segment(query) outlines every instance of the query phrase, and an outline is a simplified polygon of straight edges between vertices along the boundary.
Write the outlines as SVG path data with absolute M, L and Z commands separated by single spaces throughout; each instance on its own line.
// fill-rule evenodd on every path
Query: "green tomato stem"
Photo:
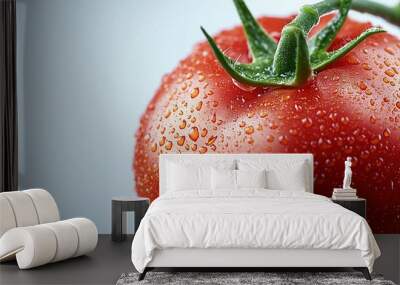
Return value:
M 374 1 L 366 0 L 353 0 L 352 2 L 351 9 L 361 12 L 366 13 L 380 17 L 395 25 L 400 26 L 400 4 L 395 5 L 391 6 L 385 5 Z
M 242 22 L 252 59 L 251 64 L 240 63 L 226 56 L 220 49 L 212 37 L 202 27 L 202 30 L 219 62 L 222 66 L 233 78 L 242 83 L 257 86 L 298 86 L 306 82 L 313 72 L 321 69 L 345 55 L 366 38 L 373 34 L 383 32 L 382 29 L 373 28 L 365 31 L 359 36 L 335 51 L 327 51 L 344 23 L 351 5 L 351 0 L 324 0 L 315 4 L 302 6 L 297 16 L 283 28 L 278 44 L 266 33 L 253 16 L 245 4 L 244 0 L 233 0 Z M 338 14 L 312 38 L 308 40 L 308 33 L 319 21 L 320 17 L 325 14 L 337 10 Z

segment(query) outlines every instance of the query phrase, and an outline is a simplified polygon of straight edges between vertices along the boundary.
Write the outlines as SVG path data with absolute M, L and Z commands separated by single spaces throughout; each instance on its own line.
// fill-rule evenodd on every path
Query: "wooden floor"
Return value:
M 122 273 L 135 271 L 130 258 L 130 250 L 132 238 L 128 238 L 126 241 L 119 243 L 111 242 L 111 235 L 100 235 L 98 245 L 95 251 L 87 256 L 83 256 L 68 260 L 59 262 L 28 270 L 19 270 L 17 266 L 16 262 L 0 263 L 0 285 L 29 284 L 115 284 Z
M 100 235 L 98 245 L 95 251 L 88 255 L 28 270 L 19 270 L 17 266 L 16 262 L 0 263 L 0 285 L 30 284 L 34 285 L 39 284 L 115 284 L 122 273 L 135 271 L 130 258 L 130 252 L 132 237 L 123 242 L 118 243 L 112 242 L 110 235 Z M 376 238 L 383 255 L 376 262 L 374 272 L 382 274 L 388 279 L 398 283 L 400 279 L 400 235 L 378 235 Z

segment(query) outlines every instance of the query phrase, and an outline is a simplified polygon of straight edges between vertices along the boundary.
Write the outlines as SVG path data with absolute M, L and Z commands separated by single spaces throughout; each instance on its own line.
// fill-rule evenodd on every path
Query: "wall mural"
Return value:
M 337 1 L 340 5 L 324 10 L 303 9 L 297 18 L 262 17 L 258 19 L 259 27 L 242 1 L 234 1 L 240 17 L 246 29 L 247 39 L 242 25 L 227 29 L 211 37 L 203 30 L 209 40 L 197 44 L 189 55 L 180 62 L 174 70 L 162 78 L 160 86 L 144 113 L 136 137 L 136 145 L 133 164 L 137 194 L 154 199 L 158 196 L 158 154 L 166 153 L 313 153 L 315 161 L 315 193 L 331 197 L 333 187 L 339 187 L 343 184 L 344 161 L 347 157 L 352 157 L 352 187 L 356 188 L 359 196 L 367 199 L 368 220 L 375 233 L 400 233 L 400 42 L 398 38 L 379 29 L 373 29 L 370 23 L 360 22 L 346 18 L 350 1 Z M 316 12 L 323 13 L 334 9 L 339 10 L 335 17 L 326 15 L 318 19 Z M 352 7 L 393 20 L 388 16 L 361 6 Z M 307 43 L 304 36 L 311 29 Z

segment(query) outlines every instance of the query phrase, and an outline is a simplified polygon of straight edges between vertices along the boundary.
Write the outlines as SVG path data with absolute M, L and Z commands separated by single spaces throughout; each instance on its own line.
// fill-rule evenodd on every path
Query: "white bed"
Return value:
M 328 198 L 313 194 L 313 158 L 311 154 L 212 154 L 208 155 L 186 154 L 160 155 L 160 197 L 153 202 L 141 223 L 132 243 L 132 261 L 137 270 L 142 273 L 141 279 L 149 269 L 157 267 L 287 267 L 354 267 L 362 270 L 366 278 L 370 278 L 374 260 L 381 254 L 368 224 L 362 217 L 331 202 Z M 190 176 L 182 167 L 180 175 L 175 177 L 168 169 L 175 164 L 180 164 L 189 169 L 194 166 L 212 166 L 217 168 L 223 165 L 231 165 L 232 169 L 256 170 L 252 168 L 266 165 L 268 173 L 276 173 L 266 179 L 274 186 L 274 190 L 257 188 L 225 189 L 204 189 L 204 185 L 196 189 L 182 189 L 176 191 L 169 180 L 184 180 Z M 291 170 L 293 165 L 300 165 L 304 168 L 300 174 Z M 198 177 L 201 184 L 204 177 Z M 281 189 L 287 186 L 294 189 Z

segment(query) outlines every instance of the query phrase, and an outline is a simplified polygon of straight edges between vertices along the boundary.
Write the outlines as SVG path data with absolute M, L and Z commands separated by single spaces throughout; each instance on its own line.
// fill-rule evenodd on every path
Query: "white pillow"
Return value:
M 236 170 L 236 175 L 237 187 L 240 188 L 267 188 L 267 172 L 264 168 L 263 170 Z
M 212 168 L 211 173 L 211 186 L 213 190 L 223 189 L 228 190 L 235 190 L 236 188 L 236 170 L 228 169 L 220 169 Z
M 308 188 L 307 166 L 306 161 L 302 160 L 292 160 L 270 159 L 242 159 L 238 161 L 238 169 L 243 170 L 259 170 L 266 169 L 267 173 L 267 188 L 275 190 L 302 191 L 306 191 Z
M 307 188 L 305 179 L 304 168 L 295 168 L 297 169 L 292 169 L 282 172 L 279 170 L 275 169 L 267 172 L 268 188 L 276 190 L 300 191 L 305 192 Z
M 211 167 L 204 166 L 186 165 L 179 164 L 171 162 L 168 163 L 167 178 L 167 191 L 181 191 L 197 189 L 211 189 Z

